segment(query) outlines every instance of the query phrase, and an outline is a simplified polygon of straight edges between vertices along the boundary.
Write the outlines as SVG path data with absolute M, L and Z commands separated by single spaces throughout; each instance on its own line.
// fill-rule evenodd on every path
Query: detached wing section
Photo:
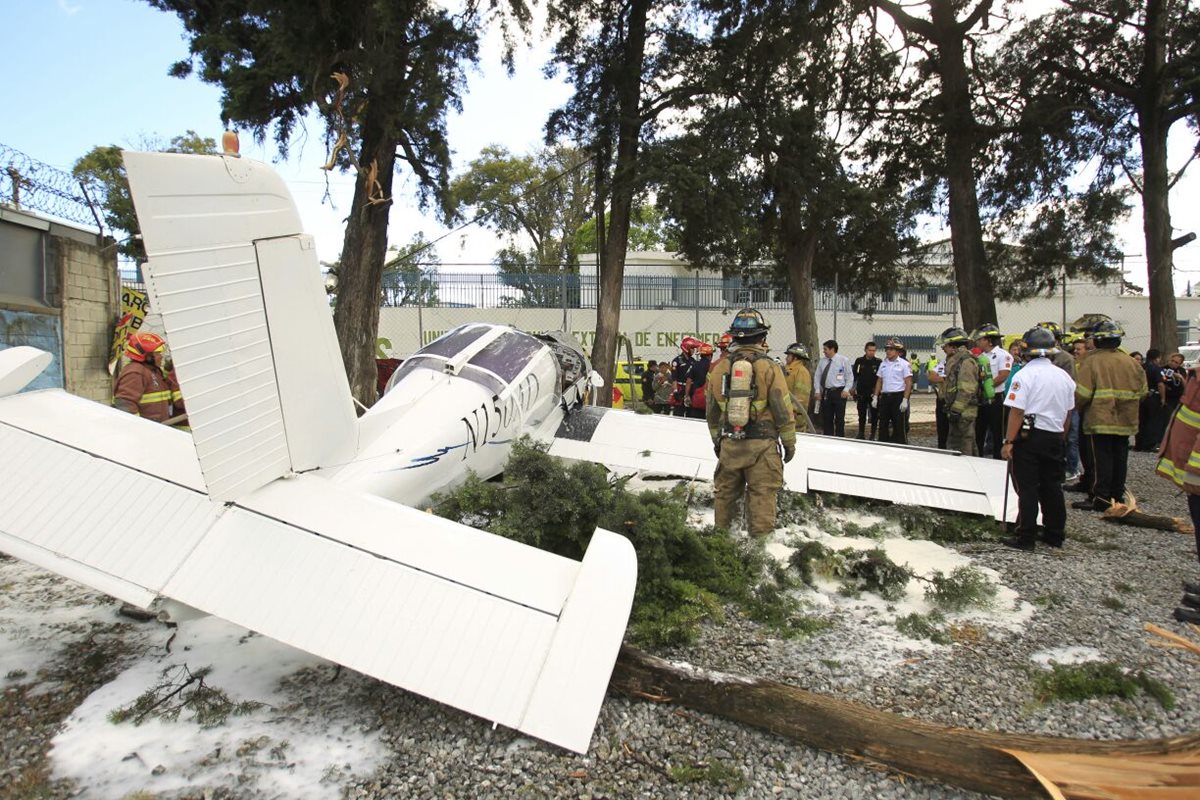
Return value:
M 267 165 L 231 157 L 125 152 L 125 159 L 133 198 L 149 260 L 145 270 L 152 307 L 161 313 L 187 407 L 197 455 L 211 496 L 218 500 L 234 500 L 285 474 L 351 461 L 357 449 L 357 422 L 312 239 L 303 234 L 300 218 L 283 181 Z
M 1017 497 L 1007 478 L 1006 465 L 1002 461 L 964 456 L 958 452 L 803 434 L 798 438 L 795 458 L 785 466 L 785 484 L 792 492 L 825 491 L 994 517 L 998 520 L 1016 521 Z M 561 427 L 549 452 L 563 458 L 598 462 L 622 472 L 646 471 L 710 479 L 717 462 L 705 422 L 587 407 L 570 416 Z M 1005 509 L 1005 489 L 1010 493 Z
M 586 751 L 625 628 L 636 580 L 636 558 L 628 540 L 598 529 L 583 561 L 575 562 L 306 475 L 276 481 L 234 503 L 213 502 L 208 496 L 188 435 L 55 390 L 0 398 L 0 550 L 141 606 L 168 597 L 412 691 L 576 751 Z

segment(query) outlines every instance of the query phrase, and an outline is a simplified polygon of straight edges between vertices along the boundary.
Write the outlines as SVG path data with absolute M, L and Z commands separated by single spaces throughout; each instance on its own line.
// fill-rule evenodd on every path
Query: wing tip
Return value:
M 624 638 L 637 581 L 637 557 L 632 543 L 625 537 L 597 527 L 583 560 L 579 575 L 565 604 L 546 660 L 518 729 L 523 732 L 578 753 L 584 753 L 588 750 L 615 661 Z

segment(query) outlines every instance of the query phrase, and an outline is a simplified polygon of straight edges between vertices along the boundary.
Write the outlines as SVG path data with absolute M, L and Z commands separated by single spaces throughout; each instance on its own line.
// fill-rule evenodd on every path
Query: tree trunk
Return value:
M 1169 171 L 1167 159 L 1167 143 L 1169 127 L 1166 117 L 1164 90 L 1162 75 L 1165 58 L 1165 27 L 1167 15 L 1162 0 L 1147 2 L 1142 58 L 1139 77 L 1140 95 L 1137 101 L 1138 126 L 1143 165 L 1142 196 L 1143 220 L 1148 277 L 1151 340 L 1150 346 L 1166 354 L 1174 352 L 1178 345 L 1176 305 L 1173 281 L 1173 254 L 1169 204 Z
M 617 148 L 612 181 L 611 210 L 605 243 L 598 261 L 599 268 L 596 336 L 592 351 L 593 368 L 604 378 L 605 387 L 612 387 L 615 369 L 617 338 L 620 328 L 620 309 L 623 286 L 623 274 L 637 174 L 637 155 L 642 124 L 640 114 L 641 84 L 646 34 L 646 22 L 649 0 L 631 0 L 622 63 L 614 68 L 617 72 L 616 87 L 619 112 Z M 599 405 L 612 406 L 611 389 L 600 390 Z
M 949 727 L 869 708 L 774 681 L 739 677 L 680 667 L 626 646 L 618 657 L 610 686 L 630 696 L 678 704 L 746 724 L 823 750 L 884 765 L 900 772 L 986 794 L 1013 797 L 1045 796 L 1041 785 L 1018 760 L 1003 750 L 1043 753 L 1120 756 L 1194 753 L 1200 749 L 1200 734 L 1144 741 L 1097 741 L 978 731 Z
M 1171 242 L 1172 231 L 1168 201 L 1169 185 L 1166 129 L 1156 120 L 1147 120 L 1148 115 L 1138 114 L 1143 164 L 1142 211 L 1147 263 L 1151 338 L 1150 346 L 1166 354 L 1174 352 L 1178 348 L 1177 313 L 1173 279 L 1173 252 Z M 1161 117 L 1157 111 L 1154 116 Z
M 935 0 L 931 5 L 931 17 L 936 35 L 937 63 L 942 85 L 941 99 L 945 165 L 948 192 L 950 235 L 955 276 L 965 329 L 969 331 L 985 322 L 998 322 L 992 282 L 987 270 L 973 159 L 976 154 L 976 122 L 972 111 L 969 81 L 964 52 L 964 34 L 960 31 L 951 0 Z
M 371 406 L 377 398 L 376 343 L 380 313 L 382 276 L 386 255 L 388 222 L 397 142 L 384 134 L 368 106 L 363 128 L 363 142 L 359 157 L 359 168 L 341 256 L 334 322 L 352 394 L 364 406 Z
M 810 231 L 790 231 L 786 218 L 784 222 L 783 258 L 792 298 L 793 312 L 796 341 L 804 344 L 812 355 L 819 353 L 818 331 L 815 317 L 814 290 L 812 276 L 812 267 L 817 245 L 817 235 Z M 790 342 L 776 341 L 776 348 L 787 347 Z

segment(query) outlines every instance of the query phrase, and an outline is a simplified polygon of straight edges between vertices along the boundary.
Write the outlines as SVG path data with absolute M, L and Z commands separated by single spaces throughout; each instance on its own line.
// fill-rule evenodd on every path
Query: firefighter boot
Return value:
M 1176 608 L 1173 613 L 1173 618 L 1180 622 L 1185 622 L 1195 624 L 1200 624 L 1200 609 L 1182 606 Z

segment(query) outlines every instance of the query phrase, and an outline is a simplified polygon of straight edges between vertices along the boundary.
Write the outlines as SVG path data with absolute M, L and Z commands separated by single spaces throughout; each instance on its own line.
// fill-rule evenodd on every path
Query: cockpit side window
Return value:
M 427 369 L 442 372 L 445 363 L 443 359 L 438 358 L 424 357 L 420 355 L 414 355 L 403 362 L 392 375 L 385 388 L 385 394 L 390 391 L 403 377 L 419 369 Z

